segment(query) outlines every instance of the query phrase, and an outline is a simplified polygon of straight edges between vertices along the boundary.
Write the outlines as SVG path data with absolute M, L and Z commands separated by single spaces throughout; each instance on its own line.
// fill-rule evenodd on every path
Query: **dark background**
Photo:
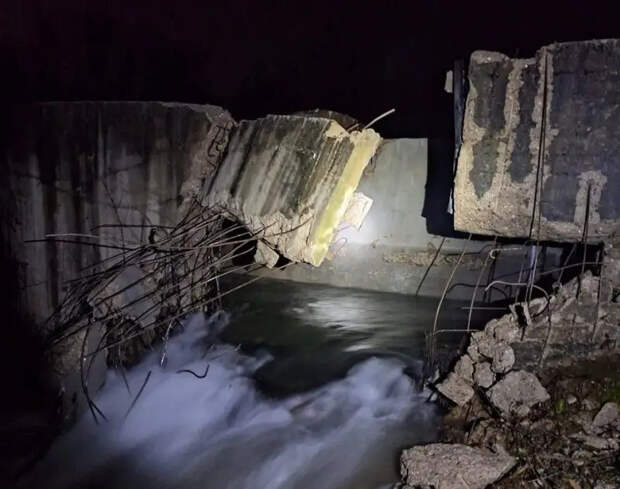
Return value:
M 512 56 L 530 57 L 540 45 L 560 41 L 620 36 L 620 16 L 614 12 L 613 4 L 587 1 L 539 2 L 482 2 L 412 1 L 332 2 L 291 0 L 280 2 L 251 1 L 145 2 L 141 7 L 130 1 L 10 1 L 0 8 L 0 71 L 4 87 L 1 95 L 10 101 L 55 100 L 160 100 L 218 104 L 230 110 L 236 119 L 257 117 L 269 113 L 284 113 L 321 107 L 347 113 L 366 122 L 393 106 L 398 111 L 376 127 L 386 137 L 449 137 L 451 130 L 451 97 L 443 91 L 445 74 L 455 59 L 467 57 L 473 49 L 498 50 Z

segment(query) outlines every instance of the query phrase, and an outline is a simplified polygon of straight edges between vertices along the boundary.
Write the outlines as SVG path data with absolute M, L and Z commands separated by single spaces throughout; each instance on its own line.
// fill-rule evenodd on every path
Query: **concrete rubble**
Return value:
M 489 322 L 483 330 L 471 333 L 466 350 L 445 378 L 436 385 L 436 390 L 456 405 L 446 417 L 442 441 L 456 443 L 440 445 L 444 447 L 460 447 L 463 443 L 474 449 L 506 450 L 509 454 L 526 456 L 519 469 L 505 480 L 498 481 L 494 487 L 512 489 L 517 484 L 550 478 L 570 484 L 595 483 L 602 487 L 609 483 L 620 485 L 620 475 L 612 464 L 620 449 L 620 324 L 617 276 L 609 273 L 617 266 L 617 253 L 611 247 L 607 252 L 600 277 L 588 271 L 557 287 L 552 295 L 513 305 L 509 314 Z M 441 464 L 429 459 L 424 478 L 402 480 L 413 487 L 425 487 L 438 480 L 433 471 L 442 471 Z M 419 454 L 411 470 L 418 468 Z M 469 487 L 455 482 L 454 487 Z
M 279 258 L 279 254 L 262 241 L 257 241 L 257 246 L 256 251 L 254 257 L 254 261 L 258 264 L 263 264 L 269 268 L 273 268 L 277 263 Z
M 524 371 L 514 371 L 509 373 L 492 387 L 488 392 L 488 398 L 492 405 L 499 409 L 503 416 L 508 417 L 512 416 L 523 417 L 528 415 L 532 407 L 549 400 L 550 396 L 546 390 L 535 375 Z
M 410 488 L 471 489 L 483 489 L 506 474 L 516 464 L 516 459 L 504 453 L 495 453 L 487 449 L 473 448 L 465 445 L 455 444 L 430 444 L 423 446 L 419 446 L 403 451 L 400 462 L 402 479 Z
M 536 372 L 545 368 L 571 364 L 580 359 L 590 359 L 605 355 L 620 348 L 620 311 L 609 282 L 587 272 L 583 275 L 575 278 L 560 288 L 550 299 L 540 298 L 513 306 L 511 313 L 489 322 L 483 330 L 471 333 L 469 346 L 445 380 L 437 385 L 437 390 L 458 405 L 463 405 L 473 397 L 475 389 L 487 390 L 496 380 L 500 387 L 489 390 L 489 401 L 499 401 L 498 409 L 505 411 L 506 406 L 501 387 L 509 387 L 515 396 L 520 392 L 526 397 L 532 388 L 540 394 L 531 399 L 511 399 L 511 403 L 521 402 L 531 407 L 530 401 L 544 402 L 544 395 L 529 374 L 510 375 L 509 380 L 501 380 L 503 375 L 515 370 Z M 524 324 L 520 324 L 520 312 L 526 319 Z

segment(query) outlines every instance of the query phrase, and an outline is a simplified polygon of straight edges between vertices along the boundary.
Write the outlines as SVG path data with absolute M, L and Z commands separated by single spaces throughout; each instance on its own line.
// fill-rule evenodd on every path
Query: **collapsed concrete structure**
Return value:
M 434 388 L 455 406 L 447 416 L 443 439 L 455 444 L 437 444 L 431 457 L 423 450 L 407 450 L 401 457 L 403 481 L 414 487 L 430 485 L 452 487 L 455 473 L 462 483 L 453 487 L 483 487 L 494 482 L 501 488 L 566 484 L 571 487 L 616 487 L 620 482 L 614 460 L 620 448 L 619 382 L 620 348 L 619 256 L 617 246 L 620 221 L 618 138 L 620 44 L 618 40 L 555 44 L 540 49 L 534 59 L 511 59 L 499 53 L 478 51 L 470 57 L 469 86 L 454 191 L 455 228 L 470 232 L 536 240 L 606 243 L 592 270 L 586 271 L 586 255 L 584 251 L 580 273 L 566 283 L 556 282 L 550 292 L 537 285 L 535 270 L 526 281 L 506 281 L 502 284 L 530 288 L 524 299 L 510 304 L 510 313 L 489 322 L 482 331 L 471 332 L 466 339 L 466 350 Z M 453 457 L 467 447 L 479 460 L 465 460 L 447 474 L 435 468 L 436 460 Z M 515 471 L 503 481 L 495 465 L 508 453 L 522 456 Z M 476 479 L 495 470 L 488 478 Z M 538 246 L 533 248 L 534 264 Z
M 620 166 L 618 162 L 620 111 L 617 102 L 620 97 L 620 41 L 616 40 L 593 41 L 555 44 L 541 48 L 533 59 L 512 59 L 500 53 L 478 51 L 471 55 L 468 74 L 469 88 L 463 126 L 463 143 L 459 152 L 454 196 L 455 228 L 481 234 L 559 241 L 580 241 L 587 221 L 589 240 L 615 239 L 619 231 L 620 205 Z
M 349 133 L 334 120 L 304 116 L 270 116 L 254 121 L 242 121 L 234 132 L 226 157 L 219 167 L 207 198 L 210 205 L 221 206 L 237 218 L 280 254 L 290 260 L 305 262 L 319 267 L 326 256 L 336 230 L 345 216 L 364 170 L 376 151 L 380 142 L 380 136 L 371 129 Z
M 237 125 L 228 112 L 218 107 L 167 103 L 80 102 L 76 103 L 52 103 L 18 108 L 12 120 L 13 127 L 23 129 L 6 148 L 7 190 L 3 195 L 4 225 L 3 244 L 16 268 L 18 288 L 27 287 L 29 293 L 20 295 L 20 309 L 31 312 L 34 322 L 42 322 L 62 300 L 64 283 L 79 276 L 82 268 L 116 253 L 121 240 L 128 246 L 146 242 L 151 230 L 174 225 L 192 200 L 225 209 L 289 260 L 321 264 L 334 231 L 345 214 L 362 173 L 381 140 L 373 130 L 349 133 L 333 120 L 304 116 L 272 116 L 256 121 L 244 121 Z M 65 238 L 63 243 L 45 241 L 45 237 Z M 87 242 L 110 247 L 88 248 Z
M 68 400 L 86 386 L 89 377 L 93 390 L 102 382 L 105 359 L 115 365 L 131 364 L 152 341 L 169 334 L 180 314 L 201 310 L 217 295 L 216 270 L 231 264 L 240 234 L 222 228 L 224 216 L 244 226 L 258 244 L 256 258 L 273 267 L 280 256 L 318 266 L 325 258 L 335 230 L 344 218 L 360 223 L 371 202 L 354 194 L 363 172 L 382 139 L 371 129 L 348 132 L 337 121 L 316 115 L 270 116 L 254 121 L 235 122 L 227 111 L 215 106 L 150 102 L 77 102 L 73 103 L 49 103 L 18 107 L 5 118 L 15 138 L 4 144 L 5 191 L 2 195 L 2 263 L 7 281 L 15 320 L 32 325 L 33 333 L 54 346 L 54 374 Z M 136 338 L 122 349 L 111 346 L 125 337 Z M 168 317 L 171 321 L 161 330 L 160 324 Z M 102 326 L 90 336 L 91 325 Z

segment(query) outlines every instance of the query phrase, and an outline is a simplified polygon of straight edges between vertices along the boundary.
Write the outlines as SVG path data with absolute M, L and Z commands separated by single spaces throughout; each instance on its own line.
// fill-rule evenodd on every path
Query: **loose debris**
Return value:
M 494 385 L 488 392 L 488 398 L 492 405 L 498 409 L 505 418 L 513 416 L 520 417 L 528 416 L 531 408 L 550 399 L 550 396 L 546 390 L 540 383 L 537 377 L 533 374 L 523 371 L 515 371 L 509 373 L 501 380 Z
M 491 487 L 500 489 L 534 488 L 538 487 L 573 488 L 620 487 L 620 417 L 618 406 L 620 399 L 620 357 L 615 364 L 607 363 L 589 366 L 589 371 L 575 373 L 564 371 L 551 373 L 543 381 L 549 394 L 549 400 L 533 408 L 523 417 L 507 416 L 502 412 L 498 413 L 493 404 L 477 393 L 467 406 L 454 408 L 444 419 L 443 440 L 475 447 L 506 451 L 517 458 L 516 468 L 503 479 Z M 608 367 L 616 369 L 614 376 L 605 376 Z
M 616 286 L 607 279 L 596 277 L 588 271 L 556 289 L 556 294 L 513 305 L 510 314 L 489 322 L 483 330 L 472 333 L 466 350 L 443 381 L 435 385 L 437 390 L 456 405 L 445 418 L 441 444 L 418 447 L 402 452 L 402 475 L 407 487 L 464 488 L 491 487 L 499 489 L 534 488 L 603 489 L 620 487 L 620 353 L 619 349 L 620 327 Z M 516 457 L 506 470 L 488 470 L 488 462 L 495 457 Z M 463 452 L 471 456 L 465 461 L 460 457 Z
M 401 474 L 403 479 L 409 487 L 432 487 L 444 489 L 482 489 L 501 477 L 509 471 L 516 463 L 516 459 L 504 453 L 495 453 L 485 448 L 474 448 L 459 444 L 430 444 L 430 445 L 414 447 L 403 452 L 401 456 Z

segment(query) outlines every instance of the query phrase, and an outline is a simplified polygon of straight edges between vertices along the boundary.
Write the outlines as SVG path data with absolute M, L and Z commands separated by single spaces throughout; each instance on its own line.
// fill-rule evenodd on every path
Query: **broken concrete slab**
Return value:
M 489 388 L 495 381 L 495 374 L 491 368 L 491 363 L 484 361 L 486 362 L 480 362 L 475 365 L 474 380 L 475 384 L 483 388 Z
M 257 246 L 256 251 L 254 257 L 254 261 L 259 264 L 263 264 L 269 268 L 273 268 L 276 264 L 278 262 L 279 256 L 276 252 L 263 242 L 262 240 L 257 241 Z
M 203 192 L 223 156 L 234 121 L 227 111 L 218 106 L 159 102 L 55 102 L 17 106 L 7 118 L 14 129 L 11 144 L 2 149 L 7 177 L 1 205 L 7 210 L 2 228 L 13 230 L 2 237 L 5 255 L 17 263 L 20 308 L 37 323 L 42 323 L 63 299 L 65 283 L 79 276 L 82 269 L 92 263 L 118 253 L 117 249 L 91 247 L 69 243 L 34 242 L 24 245 L 25 241 L 44 238 L 46 234 L 71 233 L 90 236 L 94 244 L 118 245 L 124 243 L 129 246 L 148 241 L 149 231 L 176 224 L 181 206 Z M 121 223 L 127 228 L 119 231 Z
M 549 394 L 535 375 L 524 371 L 514 371 L 507 374 L 504 378 L 499 381 L 486 393 L 489 400 L 504 416 L 508 418 L 513 416 L 522 417 L 527 415 L 532 407 L 550 399 Z
M 242 121 L 233 133 L 227 154 L 218 169 L 207 200 L 208 204 L 228 211 L 279 253 L 293 261 L 303 261 L 318 267 L 326 256 L 335 231 L 349 206 L 364 169 L 378 148 L 381 137 L 371 129 L 348 132 L 336 122 L 327 118 L 300 116 L 270 116 L 253 121 Z
M 437 385 L 437 390 L 446 397 L 458 405 L 462 406 L 468 403 L 474 395 L 475 392 L 472 386 L 472 384 L 461 377 L 454 372 L 451 372 L 444 381 Z
M 474 381 L 474 365 L 472 359 L 467 355 L 463 355 L 457 362 L 453 370 L 444 381 L 437 385 L 437 390 L 450 400 L 461 406 L 467 403 L 474 395 L 473 385 Z
M 516 463 L 516 459 L 506 454 L 492 452 L 486 449 L 474 448 L 465 445 L 455 444 L 443 444 L 439 443 L 416 447 L 403 451 L 401 458 L 401 475 L 404 482 L 411 487 L 432 487 L 444 489 L 483 489 L 505 475 Z
M 562 241 L 577 241 L 581 239 L 585 222 L 589 223 L 589 237 L 594 241 L 617 238 L 620 227 L 620 166 L 616 164 L 616 156 L 620 151 L 620 125 L 612 121 L 620 121 L 620 40 L 598 40 L 555 44 L 543 47 L 531 59 L 513 59 L 496 52 L 478 51 L 472 54 L 469 66 L 469 90 L 464 118 L 463 141 L 459 154 L 454 194 L 455 228 L 480 234 Z M 586 206 L 590 214 L 586 219 Z
M 506 373 L 511 369 L 515 362 L 515 357 L 513 349 L 507 343 L 500 341 L 494 346 L 491 369 L 496 373 Z

